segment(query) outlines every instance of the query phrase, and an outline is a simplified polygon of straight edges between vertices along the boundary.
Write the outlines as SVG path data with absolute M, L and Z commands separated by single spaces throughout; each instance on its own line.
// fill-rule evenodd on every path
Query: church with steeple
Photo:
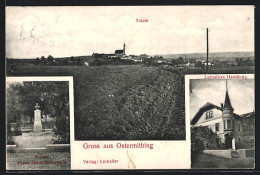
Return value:
M 215 143 L 209 143 L 214 144 L 217 148 L 224 144 L 225 149 L 240 149 L 255 148 L 255 112 L 249 112 L 241 115 L 235 114 L 232 106 L 231 99 L 230 99 L 227 87 L 226 88 L 224 103 L 225 104 L 221 103 L 220 106 L 208 102 L 200 108 L 191 121 L 191 126 L 206 126 L 210 127 L 213 132 L 217 134 L 217 138 L 215 139 Z
M 124 42 L 123 47 L 123 49 L 121 50 L 115 50 L 115 52 L 110 54 L 100 53 L 93 53 L 92 56 L 93 57 L 97 59 L 98 58 L 123 58 L 126 54 L 126 46 Z
M 115 50 L 115 55 L 121 58 L 122 57 L 125 55 L 125 46 L 126 46 L 124 42 L 123 49 L 124 50 Z

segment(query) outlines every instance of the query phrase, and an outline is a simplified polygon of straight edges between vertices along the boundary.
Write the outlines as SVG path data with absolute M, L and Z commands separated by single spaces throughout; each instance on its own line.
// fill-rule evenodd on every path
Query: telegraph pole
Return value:
M 206 31 L 207 37 L 207 64 L 206 73 L 208 73 L 208 27 Z

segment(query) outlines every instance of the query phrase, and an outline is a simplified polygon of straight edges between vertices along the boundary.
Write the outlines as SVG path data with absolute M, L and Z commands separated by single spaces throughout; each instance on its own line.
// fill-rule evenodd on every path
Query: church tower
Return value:
M 123 49 L 123 55 L 125 55 L 125 44 L 124 42 Z

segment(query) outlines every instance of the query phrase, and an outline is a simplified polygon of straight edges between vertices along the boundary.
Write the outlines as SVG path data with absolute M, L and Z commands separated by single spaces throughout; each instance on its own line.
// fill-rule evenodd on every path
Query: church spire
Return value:
M 125 44 L 124 42 L 123 49 L 123 54 L 125 54 Z

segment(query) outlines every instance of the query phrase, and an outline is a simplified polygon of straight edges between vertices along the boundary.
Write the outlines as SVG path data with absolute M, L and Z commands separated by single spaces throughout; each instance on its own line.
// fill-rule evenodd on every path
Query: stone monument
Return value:
M 33 132 L 40 133 L 38 132 L 42 132 L 42 128 L 41 115 L 41 111 L 39 110 L 40 106 L 38 104 L 37 102 L 35 107 L 36 109 L 34 112 L 34 125 Z

